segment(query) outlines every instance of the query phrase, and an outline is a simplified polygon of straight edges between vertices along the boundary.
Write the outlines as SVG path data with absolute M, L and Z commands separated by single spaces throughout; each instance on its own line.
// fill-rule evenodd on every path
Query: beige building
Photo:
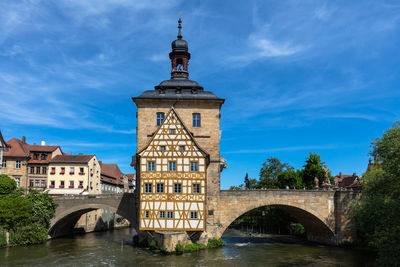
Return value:
M 88 194 L 101 194 L 101 183 L 100 179 L 101 171 L 101 167 L 95 155 L 65 155 L 56 155 L 49 163 L 48 180 L 48 193 L 52 195 Z M 97 210 L 91 211 L 81 216 L 75 226 L 76 231 L 89 232 L 96 230 L 101 214 L 101 209 Z
M 9 147 L 8 145 L 3 138 L 1 131 L 0 132 L 0 163 L 2 163 L 3 155 L 3 151 L 8 151 Z M 0 175 L 2 172 L 2 164 L 0 164 Z
M 101 170 L 100 165 L 95 155 L 58 155 L 49 161 L 48 180 L 48 192 L 53 195 L 78 194 L 100 194 L 101 192 L 100 174 Z
M 23 136 L 22 140 L 15 138 L 10 139 L 7 143 L 9 150 L 3 153 L 2 164 L 2 174 L 5 174 L 14 179 L 18 187 L 22 187 L 26 189 L 28 188 L 28 171 L 27 173 L 28 168 L 29 152 L 24 145 L 25 139 Z
M 24 144 L 24 146 L 29 153 L 30 157 L 28 161 L 28 186 L 30 189 L 34 189 L 42 191 L 46 189 L 48 181 L 47 182 L 48 176 L 48 166 L 51 159 L 58 155 L 62 155 L 61 147 L 57 146 L 46 146 L 43 140 L 40 145 L 34 145 Z

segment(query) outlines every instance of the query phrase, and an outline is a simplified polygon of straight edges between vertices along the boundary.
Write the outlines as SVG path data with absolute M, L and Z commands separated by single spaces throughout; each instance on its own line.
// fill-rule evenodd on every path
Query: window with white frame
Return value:
M 175 134 L 175 132 L 176 134 L 175 129 L 170 129 L 170 134 Z
M 166 113 L 161 112 L 157 112 L 156 117 L 156 124 L 157 126 L 161 125 L 162 121 L 164 120 L 165 114 Z
M 155 162 L 153 161 L 148 161 L 147 164 L 147 171 L 155 171 Z
M 159 193 L 164 193 L 164 183 L 157 183 L 156 186 L 156 192 Z
M 160 211 L 159 214 L 159 218 L 161 219 L 165 219 L 165 211 Z
M 179 150 L 181 151 L 185 151 L 185 146 L 180 146 Z
M 160 146 L 160 150 L 163 151 L 167 150 L 166 149 L 166 147 L 164 146 Z
M 174 193 L 182 193 L 182 184 L 178 183 L 175 183 L 174 186 Z
M 193 184 L 193 194 L 200 194 L 201 193 L 201 189 L 200 184 Z
M 167 214 L 167 219 L 173 219 L 173 212 L 172 211 L 168 211 Z
M 190 214 L 190 219 L 198 219 L 198 213 L 195 211 L 191 211 Z
M 145 188 L 145 193 L 152 193 L 152 184 L 150 183 L 146 183 L 144 184 Z
M 176 161 L 170 161 L 169 164 L 169 171 L 176 171 Z
M 151 217 L 149 215 L 149 211 L 147 209 L 145 212 L 145 217 L 147 218 Z
M 16 169 L 20 169 L 21 167 L 21 160 L 16 160 L 16 164 L 15 167 Z
M 17 187 L 20 187 L 20 178 L 15 178 L 15 180 Z
M 7 162 L 4 158 L 2 161 L 2 168 L 6 168 L 7 166 Z
M 199 171 L 198 170 L 198 162 L 190 162 L 190 171 L 195 172 Z
M 200 113 L 193 113 L 192 116 L 192 126 L 195 127 L 201 127 L 201 117 Z

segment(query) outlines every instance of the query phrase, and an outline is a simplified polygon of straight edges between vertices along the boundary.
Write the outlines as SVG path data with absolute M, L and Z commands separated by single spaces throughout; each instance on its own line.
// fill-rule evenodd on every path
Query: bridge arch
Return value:
M 266 206 L 274 206 L 280 208 L 296 219 L 303 225 L 306 231 L 308 240 L 320 243 L 332 245 L 336 245 L 334 205 L 333 198 L 334 194 L 322 194 L 318 192 L 313 192 L 300 190 L 297 192 L 283 190 L 247 191 L 239 191 L 221 192 L 219 206 L 224 207 L 219 215 L 219 236 L 222 236 L 226 229 L 238 218 L 242 215 L 254 209 Z
M 90 196 L 68 197 L 64 197 L 56 198 L 55 201 L 58 205 L 55 216 L 51 222 L 48 233 L 51 238 L 58 237 L 71 234 L 76 223 L 82 215 L 88 212 L 99 209 L 108 210 L 123 217 L 131 222 L 132 225 L 135 225 L 136 219 L 136 215 L 135 202 L 133 194 L 124 194 L 122 195 L 112 195 L 108 196 L 106 195 Z

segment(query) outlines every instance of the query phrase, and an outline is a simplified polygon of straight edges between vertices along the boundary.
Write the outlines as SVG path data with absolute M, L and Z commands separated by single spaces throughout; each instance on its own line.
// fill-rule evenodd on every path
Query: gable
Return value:
M 198 145 L 193 137 L 187 129 L 173 108 L 171 108 L 170 112 L 167 114 L 162 123 L 156 131 L 145 148 L 138 152 L 138 156 L 151 157 L 176 157 L 180 156 L 189 157 L 208 157 L 208 154 L 202 149 Z M 181 145 L 185 147 L 184 150 L 180 150 Z M 165 151 L 161 151 L 161 147 L 165 147 Z

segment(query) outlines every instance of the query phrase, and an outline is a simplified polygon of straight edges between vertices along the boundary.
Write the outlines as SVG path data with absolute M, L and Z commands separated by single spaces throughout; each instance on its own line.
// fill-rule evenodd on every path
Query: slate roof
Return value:
M 87 163 L 96 155 L 56 155 L 52 160 L 51 158 L 50 163 Z

